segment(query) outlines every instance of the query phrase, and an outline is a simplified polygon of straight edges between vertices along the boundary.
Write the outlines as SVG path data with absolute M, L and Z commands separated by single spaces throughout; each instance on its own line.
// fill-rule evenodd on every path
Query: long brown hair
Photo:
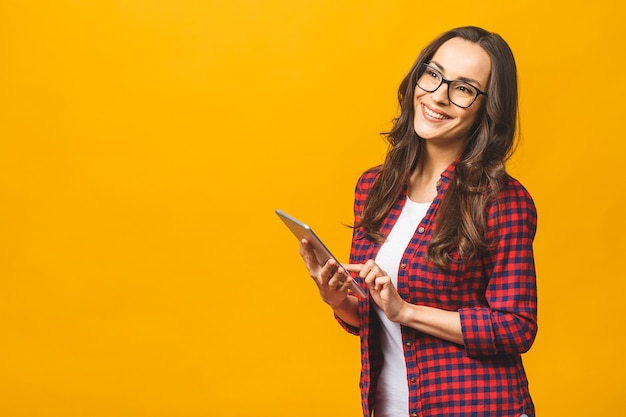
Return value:
M 491 59 L 491 70 L 486 99 L 470 137 L 455 169 L 455 175 L 446 192 L 438 211 L 432 238 L 428 248 L 428 256 L 435 265 L 444 268 L 449 264 L 449 251 L 456 247 L 461 257 L 468 260 L 477 258 L 490 244 L 486 237 L 486 209 L 488 204 L 494 201 L 508 178 L 505 168 L 505 162 L 513 151 L 514 138 L 519 125 L 518 112 L 517 71 L 512 51 L 504 40 L 498 35 L 477 27 L 470 26 L 453 29 L 441 35 L 424 48 L 401 83 L 398 92 L 400 114 L 394 121 L 393 127 L 386 135 L 390 148 L 378 176 L 367 197 L 360 222 L 354 226 L 363 228 L 370 239 L 381 242 L 380 226 L 401 193 L 417 163 L 423 147 L 423 139 L 416 134 L 413 126 L 414 112 L 413 97 L 419 70 L 423 63 L 428 63 L 441 45 L 453 38 L 461 38 L 479 45 L 487 52 Z

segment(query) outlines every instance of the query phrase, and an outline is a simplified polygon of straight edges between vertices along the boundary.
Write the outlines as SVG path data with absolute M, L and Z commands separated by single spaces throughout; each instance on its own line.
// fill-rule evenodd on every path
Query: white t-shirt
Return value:
M 402 342 L 400 325 L 389 320 L 384 313 L 377 305 L 373 304 L 381 323 L 381 343 L 384 361 L 377 385 L 375 413 L 375 417 L 396 417 L 409 415 L 407 371 Z M 389 275 L 397 289 L 398 269 L 403 255 L 419 224 L 425 215 L 431 203 L 415 203 L 407 197 L 406 202 L 400 215 L 390 233 L 378 252 L 375 261 L 379 267 Z

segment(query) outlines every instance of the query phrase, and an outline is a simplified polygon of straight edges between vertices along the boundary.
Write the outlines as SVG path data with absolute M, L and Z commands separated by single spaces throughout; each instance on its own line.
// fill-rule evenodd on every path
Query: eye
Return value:
M 459 94 L 467 96 L 472 96 L 476 94 L 477 92 L 475 88 L 468 84 L 464 83 L 458 83 L 454 85 L 454 90 Z
M 440 80 L 442 76 L 441 75 L 438 71 L 434 70 L 435 69 L 428 68 L 426 71 L 429 77 L 434 78 L 432 79 Z

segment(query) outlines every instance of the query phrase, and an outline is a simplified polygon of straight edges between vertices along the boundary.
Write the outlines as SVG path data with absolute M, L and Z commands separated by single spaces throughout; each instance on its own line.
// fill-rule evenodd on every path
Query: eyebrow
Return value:
M 479 82 L 477 80 L 465 77 L 461 77 L 455 80 L 466 82 L 472 84 L 476 84 L 482 88 L 483 88 L 482 84 Z M 445 73 L 445 68 L 439 63 L 437 61 L 431 60 L 428 65 L 433 64 L 443 73 L 444 71 Z

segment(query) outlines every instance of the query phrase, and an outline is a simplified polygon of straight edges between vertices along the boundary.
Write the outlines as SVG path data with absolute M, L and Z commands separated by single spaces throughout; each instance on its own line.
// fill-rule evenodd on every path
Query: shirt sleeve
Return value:
M 356 225 L 360 220 L 367 195 L 376 178 L 379 168 L 375 167 L 363 173 L 356 184 L 353 210 L 354 212 L 354 224 Z M 353 230 L 353 234 L 350 255 L 350 263 L 358 263 L 359 255 L 364 249 L 362 232 L 355 228 Z M 336 315 L 334 315 L 339 324 L 348 332 L 355 335 L 359 335 L 359 328 L 348 324 Z
M 534 341 L 537 331 L 537 300 L 536 275 L 532 245 L 536 231 L 537 217 L 535 205 L 527 191 L 514 180 L 509 185 L 502 193 L 497 205 L 493 204 L 489 214 L 488 228 L 491 234 L 497 237 L 495 247 L 485 259 L 485 269 L 488 273 L 488 283 L 485 296 L 488 307 L 466 308 L 459 310 L 466 353 L 471 357 L 481 357 L 506 354 L 520 354 L 529 350 Z
M 337 321 L 344 330 L 353 335 L 360 335 L 360 333 L 359 328 L 351 325 L 342 320 L 340 317 L 335 314 L 334 316 Z

